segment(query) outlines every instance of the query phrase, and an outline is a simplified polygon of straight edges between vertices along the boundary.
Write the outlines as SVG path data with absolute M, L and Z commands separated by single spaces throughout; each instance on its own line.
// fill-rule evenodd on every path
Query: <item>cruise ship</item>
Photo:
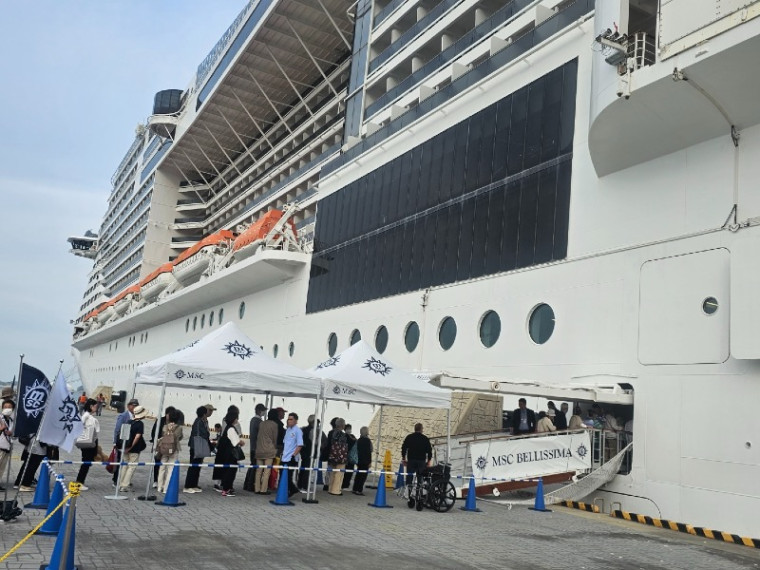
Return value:
M 760 394 L 760 195 L 754 189 L 760 176 L 760 0 L 251 0 L 200 65 L 187 87 L 157 92 L 151 113 L 114 173 L 106 214 L 98 231 L 70 239 L 73 253 L 93 259 L 93 267 L 74 330 L 73 348 L 86 389 L 131 390 L 137 365 L 186 345 L 232 320 L 274 356 L 306 369 L 363 339 L 404 369 L 430 371 L 440 386 L 502 395 L 510 408 L 520 395 L 570 400 L 580 387 L 634 423 L 634 451 L 630 469 L 593 494 L 628 511 L 749 536 L 760 536 L 760 446 L 752 420 Z

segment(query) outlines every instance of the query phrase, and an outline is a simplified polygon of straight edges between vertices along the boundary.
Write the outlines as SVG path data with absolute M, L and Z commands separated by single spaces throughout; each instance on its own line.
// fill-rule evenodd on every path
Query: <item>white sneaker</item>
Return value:
M 192 494 L 196 493 L 197 491 L 193 488 L 185 488 L 184 490 L 183 488 L 183 493 Z
M 152 488 L 156 489 L 158 486 L 157 482 L 155 482 L 152 484 Z
M 86 491 L 90 488 L 82 484 L 79 488 L 81 492 L 82 491 Z
M 195 487 L 197 488 L 194 488 L 194 492 L 197 493 L 202 493 L 202 490 L 203 489 Z

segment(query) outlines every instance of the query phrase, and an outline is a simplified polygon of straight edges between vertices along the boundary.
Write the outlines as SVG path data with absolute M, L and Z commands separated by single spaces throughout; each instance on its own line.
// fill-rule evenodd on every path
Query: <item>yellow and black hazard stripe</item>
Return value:
M 590 512 L 599 513 L 600 511 L 599 506 L 582 502 L 570 501 L 562 501 L 561 505 L 568 507 Z
M 760 539 L 750 538 L 724 532 L 667 520 L 627 512 L 619 510 L 610 512 L 610 516 L 659 528 L 667 529 L 702 537 L 756 548 L 760 548 Z

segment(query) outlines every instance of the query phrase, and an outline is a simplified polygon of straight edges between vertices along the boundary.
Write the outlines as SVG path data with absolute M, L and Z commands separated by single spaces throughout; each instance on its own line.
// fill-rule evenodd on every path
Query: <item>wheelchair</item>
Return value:
M 424 469 L 421 473 L 416 474 L 410 489 L 407 504 L 410 509 L 415 507 L 418 512 L 427 507 L 442 513 L 451 510 L 456 500 L 456 491 L 450 480 L 450 464 L 440 462 L 438 465 Z

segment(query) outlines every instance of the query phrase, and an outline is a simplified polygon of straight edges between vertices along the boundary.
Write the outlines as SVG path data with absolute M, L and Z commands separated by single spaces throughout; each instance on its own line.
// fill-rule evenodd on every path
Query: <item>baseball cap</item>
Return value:
M 133 405 L 137 406 L 139 405 L 139 401 L 137 399 L 133 398 L 134 399 L 130 399 L 127 405 Z
M 205 404 L 204 407 L 210 412 L 218 410 L 213 405 L 209 403 L 210 404 Z
M 281 407 L 276 407 L 278 408 L 275 408 L 277 412 L 287 412 L 287 410 Z

